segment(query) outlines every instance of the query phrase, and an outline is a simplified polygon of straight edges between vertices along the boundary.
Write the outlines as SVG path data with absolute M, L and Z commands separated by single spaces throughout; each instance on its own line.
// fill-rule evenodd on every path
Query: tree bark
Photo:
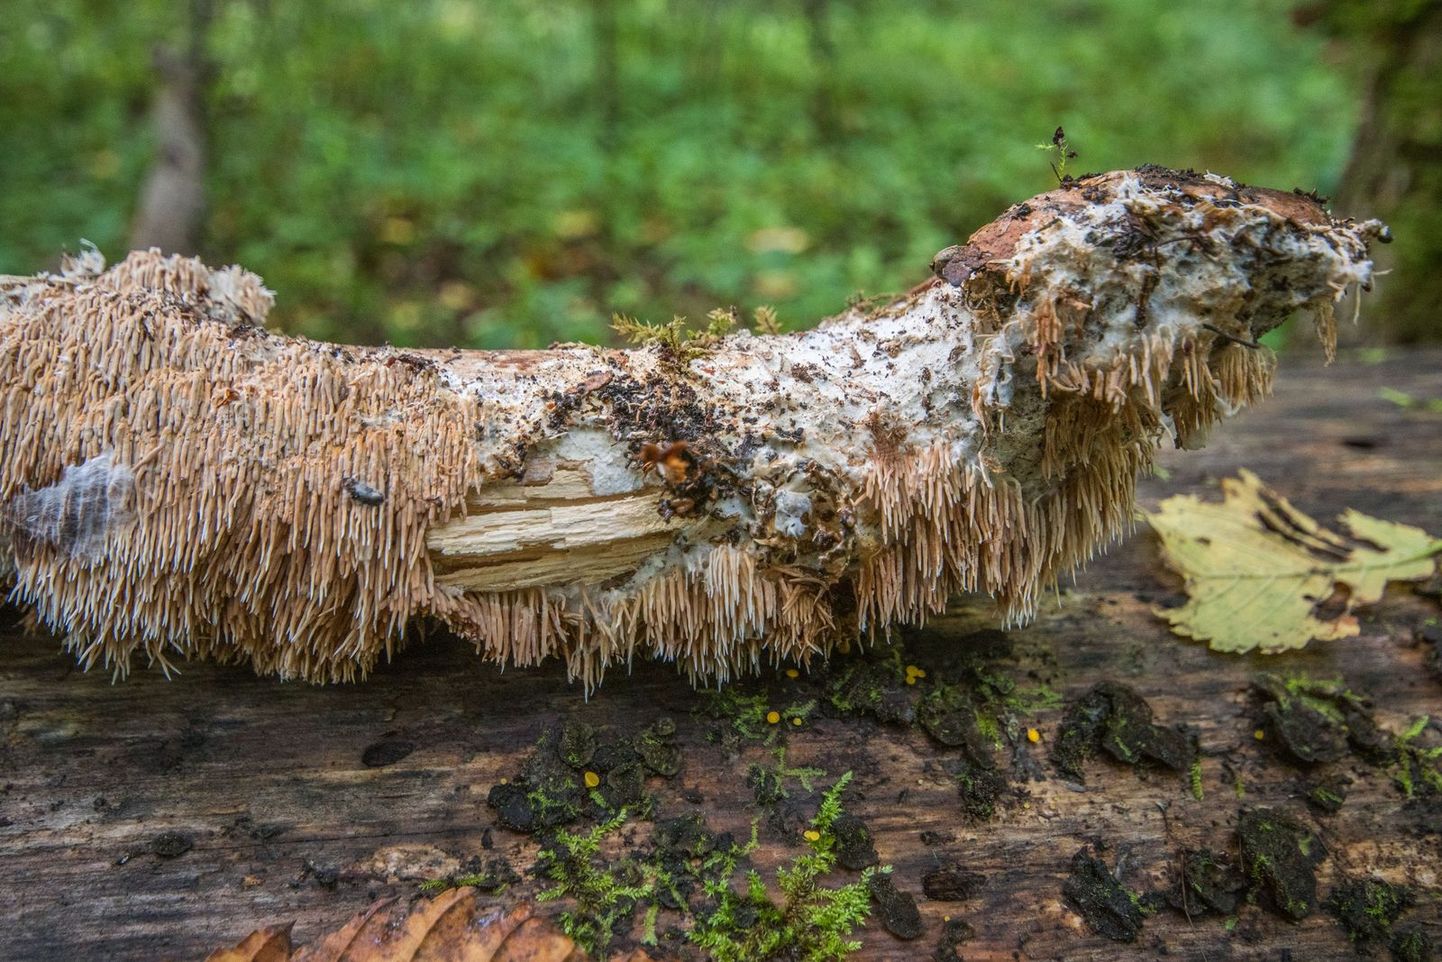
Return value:
M 213 14 L 212 0 L 189 0 L 189 44 L 183 49 L 157 48 L 154 56 L 157 81 L 151 120 L 155 141 L 155 158 L 141 190 L 131 229 L 130 242 L 131 249 L 157 248 L 168 253 L 193 254 L 199 252 L 206 205 L 205 178 L 207 142 L 205 93 L 212 67 L 205 54 L 204 42 Z
M 1016 207 L 934 261 L 934 278 L 877 311 L 854 310 L 787 337 L 652 328 L 631 351 L 574 346 L 535 352 L 421 352 L 348 348 L 268 335 L 260 326 L 271 298 L 258 279 L 236 267 L 214 272 L 195 260 L 138 253 L 104 274 L 77 265 L 65 276 L 10 280 L 0 321 L 0 502 L 5 504 L 18 594 L 84 661 L 124 671 L 137 655 L 166 666 L 175 654 L 248 659 L 258 670 L 314 680 L 350 679 L 390 652 L 417 618 L 443 622 L 503 665 L 560 657 L 588 684 L 638 654 L 674 660 L 694 678 L 722 678 L 765 661 L 808 663 L 839 644 L 926 619 L 959 590 L 994 595 L 1006 620 L 1028 617 L 1040 593 L 1129 524 L 1136 478 L 1161 442 L 1198 445 L 1212 423 L 1267 392 L 1273 359 L 1255 340 L 1297 309 L 1314 311 L 1325 343 L 1336 337 L 1330 307 L 1347 288 L 1371 283 L 1367 246 L 1383 226 L 1332 220 L 1313 200 L 1154 167 L 1075 180 Z

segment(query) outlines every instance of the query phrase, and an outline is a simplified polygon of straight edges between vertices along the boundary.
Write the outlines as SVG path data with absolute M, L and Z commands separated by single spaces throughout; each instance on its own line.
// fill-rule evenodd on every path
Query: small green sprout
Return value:
M 1037 149 L 1046 151 L 1054 155 L 1049 163 L 1059 185 L 1064 183 L 1068 180 L 1067 169 L 1068 161 L 1077 157 L 1077 153 L 1071 146 L 1065 134 L 1063 127 L 1057 126 L 1050 143 L 1040 144 L 1035 145 Z

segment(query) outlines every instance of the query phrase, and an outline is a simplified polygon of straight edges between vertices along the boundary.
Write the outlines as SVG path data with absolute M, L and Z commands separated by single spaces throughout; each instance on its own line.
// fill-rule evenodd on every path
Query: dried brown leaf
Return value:
M 486 909 L 477 905 L 475 889 L 457 887 L 403 910 L 394 898 L 376 902 L 313 945 L 292 952 L 289 936 L 291 925 L 275 926 L 255 931 L 233 948 L 218 950 L 207 957 L 207 962 L 587 962 L 588 957 L 575 943 L 548 920 L 533 916 L 533 906 L 525 903 L 506 909 Z M 616 962 L 651 962 L 650 957 L 639 949 Z
M 291 955 L 290 933 L 292 924 L 267 927 L 254 931 L 234 947 L 216 950 L 207 956 L 206 962 L 289 962 Z

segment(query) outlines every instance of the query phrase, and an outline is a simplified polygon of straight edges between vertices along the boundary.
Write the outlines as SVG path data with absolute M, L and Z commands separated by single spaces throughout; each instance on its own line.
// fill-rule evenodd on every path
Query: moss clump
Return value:
M 457 874 L 438 879 L 429 880 L 421 884 L 421 890 L 428 893 L 436 893 L 453 888 L 472 887 L 488 893 L 497 893 L 520 881 L 520 877 L 505 858 L 490 858 L 481 866 L 479 858 L 472 859 L 471 864 Z
M 958 793 L 964 813 L 973 818 L 986 819 L 994 816 L 997 802 L 1009 786 L 1008 778 L 987 758 L 980 760 L 963 757 L 952 764 L 951 769 L 958 786 Z
M 1298 765 L 1307 766 L 1340 760 L 1350 749 L 1373 764 L 1386 764 L 1395 756 L 1393 738 L 1375 725 L 1367 700 L 1338 680 L 1312 678 L 1303 674 L 1286 677 L 1263 673 L 1253 680 L 1254 690 L 1262 703 L 1259 724 L 1268 737 L 1263 740 L 1277 748 L 1284 758 Z
M 1393 780 L 1409 799 L 1420 791 L 1429 795 L 1442 794 L 1442 745 L 1431 747 L 1422 747 L 1417 744 L 1418 739 L 1429 724 L 1429 716 L 1424 715 L 1415 720 L 1395 741 L 1396 753 L 1392 773 Z
M 1432 962 L 1436 953 L 1436 947 L 1434 942 L 1419 925 L 1410 924 L 1399 927 L 1395 930 L 1389 943 L 1389 949 L 1393 959 L 1397 962 Z
M 1151 706 L 1131 688 L 1112 682 L 1103 682 L 1093 687 L 1069 706 L 1052 747 L 1051 758 L 1059 773 L 1078 782 L 1084 781 L 1084 763 L 1101 751 L 1126 764 L 1135 766 L 1147 762 L 1159 764 L 1178 772 L 1188 772 L 1197 757 L 1195 737 L 1180 726 L 1169 728 L 1154 723 Z
M 1120 884 L 1105 863 L 1084 848 L 1073 854 L 1071 874 L 1063 885 L 1063 894 L 1067 902 L 1083 919 L 1094 933 L 1115 941 L 1130 942 L 1135 941 L 1147 912 L 1140 897 Z
M 1342 779 L 1319 783 L 1311 786 L 1305 795 L 1305 799 L 1309 807 L 1316 813 L 1324 815 L 1331 815 L 1336 813 L 1340 810 L 1346 799 L 1346 789 Z
M 557 752 L 561 762 L 574 769 L 584 769 L 591 761 L 595 754 L 597 746 L 597 734 L 592 726 L 580 721 L 571 721 L 562 728 L 557 744 Z
M 835 822 L 842 816 L 841 795 L 852 777 L 847 772 L 824 795 L 805 839 L 809 850 L 776 874 L 782 901 L 773 903 L 758 872 L 747 871 L 742 892 L 737 893 L 730 880 L 739 858 L 755 846 L 755 837 L 748 847 L 717 854 L 714 874 L 705 885 L 706 894 L 716 907 L 698 920 L 688 936 L 716 962 L 767 962 L 771 960 L 801 960 L 805 962 L 838 962 L 861 945 L 849 937 L 870 915 L 869 881 L 876 870 L 867 869 L 858 881 L 829 889 L 820 880 L 836 866 Z
M 1331 891 L 1323 906 L 1340 922 L 1351 941 L 1360 947 L 1383 943 L 1387 939 L 1392 926 L 1404 911 L 1414 903 L 1415 898 L 1411 890 L 1403 886 L 1395 886 L 1379 879 L 1346 880 Z
M 743 742 L 763 741 L 769 744 L 783 738 L 786 731 L 800 727 L 797 722 L 805 723 L 818 707 L 814 700 L 794 701 L 776 706 L 764 692 L 746 692 L 740 685 L 732 684 L 718 691 L 702 692 L 694 713 L 717 722 L 708 732 L 707 739 L 733 752 L 739 751 Z M 776 722 L 769 720 L 774 711 Z
M 634 859 L 602 860 L 601 853 L 602 842 L 625 822 L 627 814 L 623 809 L 611 819 L 582 834 L 575 834 L 562 830 L 555 835 L 551 846 L 542 849 L 538 858 L 538 870 L 552 885 L 538 893 L 539 902 L 569 898 L 575 906 L 561 913 L 558 920 L 562 929 L 591 955 L 603 957 L 620 927 L 630 924 L 638 904 L 652 899 L 662 879 L 656 867 Z
M 1247 883 L 1231 860 L 1224 855 L 1208 849 L 1185 850 L 1177 866 L 1176 884 L 1167 896 L 1168 902 L 1176 909 L 1191 918 L 1213 914 L 1229 916 L 1236 911 Z
M 1240 842 L 1244 871 L 1263 896 L 1263 901 L 1276 912 L 1294 921 L 1299 921 L 1312 913 L 1316 906 L 1316 868 L 1326 856 L 1325 847 L 1316 835 L 1289 815 L 1273 809 L 1260 808 L 1241 811 L 1237 831 Z
M 887 931 L 897 938 L 908 941 L 918 938 L 925 929 L 914 896 L 897 888 L 891 874 L 887 871 L 868 875 L 868 887 L 880 920 Z
M 785 784 L 790 780 L 795 780 L 806 793 L 812 791 L 814 779 L 825 776 L 825 771 L 819 768 L 806 766 L 794 767 L 788 765 L 785 748 L 778 746 L 774 751 L 775 764 L 769 767 L 753 763 L 748 768 L 746 783 L 752 790 L 754 799 L 761 808 L 772 808 L 792 794 Z
M 883 723 L 909 726 L 917 720 L 917 706 L 920 694 L 915 685 L 920 676 L 906 670 L 902 650 L 898 645 L 869 651 L 843 664 L 827 685 L 827 700 L 837 712 L 869 716 Z

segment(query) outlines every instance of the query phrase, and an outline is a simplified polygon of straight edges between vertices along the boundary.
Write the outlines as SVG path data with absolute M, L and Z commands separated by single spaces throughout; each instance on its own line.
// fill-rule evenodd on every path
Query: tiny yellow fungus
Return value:
M 785 672 L 786 676 L 791 679 L 795 679 L 799 677 L 799 671 L 795 668 L 788 668 Z
M 817 830 L 809 829 L 803 833 L 803 837 L 809 842 L 816 842 L 820 840 L 821 836 Z
M 907 685 L 915 685 L 918 679 L 925 678 L 926 674 L 925 670 L 915 665 L 907 665 L 905 669 L 905 681 Z
M 1028 741 L 1034 744 L 1039 743 L 1041 739 L 1041 735 L 1038 729 L 1034 728 L 1028 728 L 1027 733 L 1027 737 Z
M 1264 740 L 1265 736 L 1265 732 L 1261 729 L 1256 729 L 1253 734 L 1254 739 L 1259 741 Z
M 587 770 L 584 774 L 583 778 L 585 785 L 588 789 L 593 789 L 599 786 L 600 782 L 600 777 L 596 772 Z
M 793 726 L 799 727 L 803 724 L 803 720 L 799 717 L 794 717 L 791 719 Z
M 778 724 L 781 718 L 779 711 L 772 710 L 767 713 L 766 720 L 769 724 Z

